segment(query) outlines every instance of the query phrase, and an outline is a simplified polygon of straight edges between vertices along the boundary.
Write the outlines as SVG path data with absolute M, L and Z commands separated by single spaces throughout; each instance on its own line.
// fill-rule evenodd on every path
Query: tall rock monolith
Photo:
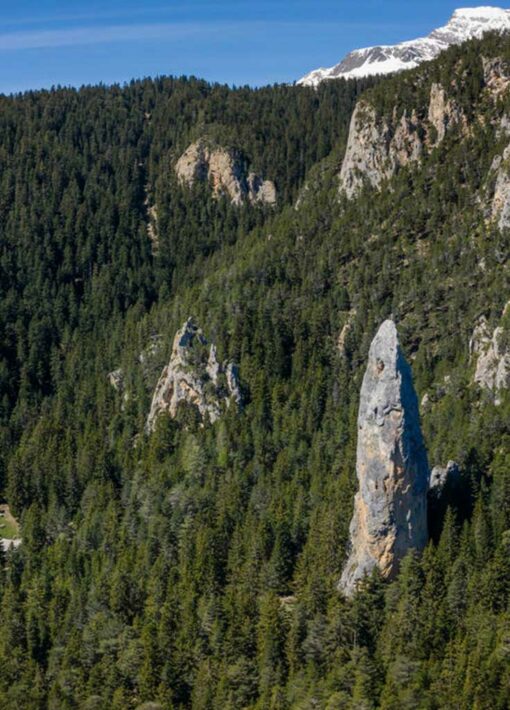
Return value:
M 396 326 L 392 320 L 386 320 L 380 327 L 370 347 L 367 367 L 361 389 L 358 422 L 357 460 L 356 467 L 359 489 L 355 497 L 353 517 L 350 526 L 350 554 L 339 583 L 339 589 L 349 596 L 353 594 L 359 581 L 377 567 L 385 578 L 391 579 L 398 570 L 400 561 L 410 549 L 421 550 L 428 540 L 427 521 L 427 495 L 429 476 L 427 457 L 420 426 L 418 403 L 410 368 L 400 348 Z

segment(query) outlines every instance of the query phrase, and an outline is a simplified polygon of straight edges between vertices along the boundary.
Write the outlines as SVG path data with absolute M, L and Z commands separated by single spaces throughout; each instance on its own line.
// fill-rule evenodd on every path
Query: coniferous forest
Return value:
M 0 568 L 0 705 L 1 709 L 292 710 L 504 709 L 510 707 L 510 394 L 505 387 L 496 396 L 476 384 L 470 338 L 482 314 L 510 354 L 509 266 L 510 230 L 492 220 L 493 166 L 510 140 L 501 128 L 510 112 L 510 89 L 489 96 L 484 78 L 484 57 L 510 64 L 510 38 L 490 36 L 453 48 L 417 69 L 390 78 L 324 82 L 316 89 L 297 86 L 230 88 L 191 78 L 146 79 L 119 86 L 29 92 L 0 99 L 0 495 L 20 524 L 21 546 L 2 553 Z M 396 319 L 403 350 L 412 368 L 430 466 L 458 463 L 459 475 L 428 503 L 430 541 L 422 553 L 409 552 L 392 582 L 374 572 L 350 600 L 336 590 L 346 555 L 356 482 L 356 448 L 359 393 L 370 342 L 381 321 Z M 463 118 L 437 143 L 376 188 L 367 184 L 354 200 L 339 194 L 338 179 L 354 107 L 361 96 L 372 103 L 380 120 L 412 113 L 425 121 L 431 84 L 445 85 Z M 201 421 L 194 407 L 183 403 L 175 417 L 161 415 L 152 434 L 145 428 L 154 388 L 170 356 L 174 334 L 190 316 L 216 346 L 219 360 L 237 363 L 244 406 L 228 408 L 216 422 Z M 277 205 L 233 204 L 203 181 L 189 187 L 176 177 L 175 162 L 192 142 L 204 138 L 236 150 L 246 164 L 276 184 Z M 157 246 L 149 236 L 152 204 L 157 207 Z M 122 371 L 122 385 L 114 387 L 108 374 Z

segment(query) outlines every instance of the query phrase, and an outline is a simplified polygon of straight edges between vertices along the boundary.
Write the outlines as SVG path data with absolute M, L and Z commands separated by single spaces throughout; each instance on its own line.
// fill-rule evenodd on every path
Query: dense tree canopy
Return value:
M 382 81 L 324 83 L 318 90 L 284 86 L 231 89 L 192 79 L 146 80 L 119 87 L 29 93 L 0 100 L 0 490 L 21 523 L 23 544 L 0 564 L 0 707 L 71 709 L 158 707 L 198 709 L 505 708 L 510 704 L 508 649 L 510 574 L 510 398 L 505 392 L 499 406 L 473 385 L 468 339 L 481 312 L 495 324 L 509 296 L 509 234 L 498 231 L 484 213 L 489 165 L 505 143 L 494 127 L 510 102 L 486 103 L 478 80 L 482 53 L 510 54 L 507 39 L 490 38 L 451 50 L 416 72 Z M 462 478 L 430 508 L 431 541 L 422 556 L 410 554 L 393 584 L 370 578 L 351 602 L 337 593 L 355 490 L 356 420 L 359 388 L 369 342 L 380 321 L 391 314 L 397 321 L 419 395 L 429 395 L 422 422 L 431 464 L 458 461 Z M 470 107 L 473 131 L 455 133 L 378 192 L 367 190 L 353 203 L 339 198 L 337 175 L 355 99 L 367 90 L 380 110 L 423 102 L 424 88 L 444 76 L 455 76 L 457 97 Z M 218 348 L 219 358 L 238 362 L 246 403 L 240 415 L 232 407 L 216 424 L 201 426 L 193 411 L 181 411 L 176 420 L 161 416 L 153 436 L 143 433 L 151 394 L 178 327 L 191 314 Z M 186 189 L 174 177 L 173 163 L 190 142 L 205 134 L 240 150 L 252 166 L 277 183 L 278 208 L 237 207 L 213 198 L 207 184 Z M 155 252 L 148 236 L 148 204 L 158 205 L 159 248 Z M 106 376 L 121 366 L 125 390 L 116 392 Z M 338 333 L 349 318 L 351 323 L 342 355 L 337 348 Z M 156 334 L 162 347 L 141 359 Z

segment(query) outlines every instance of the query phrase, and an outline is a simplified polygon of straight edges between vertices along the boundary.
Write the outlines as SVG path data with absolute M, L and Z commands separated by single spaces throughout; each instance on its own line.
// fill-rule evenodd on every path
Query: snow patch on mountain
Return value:
M 345 78 L 357 78 L 392 73 L 414 68 L 424 61 L 432 59 L 453 44 L 459 44 L 469 39 L 480 37 L 487 32 L 494 31 L 502 32 L 510 31 L 510 10 L 494 7 L 479 7 L 457 9 L 448 23 L 444 26 L 435 30 L 426 37 L 400 43 L 396 45 L 383 45 L 355 50 L 347 55 L 342 61 L 330 68 L 319 68 L 302 77 L 297 83 L 306 86 L 316 86 L 326 79 Z

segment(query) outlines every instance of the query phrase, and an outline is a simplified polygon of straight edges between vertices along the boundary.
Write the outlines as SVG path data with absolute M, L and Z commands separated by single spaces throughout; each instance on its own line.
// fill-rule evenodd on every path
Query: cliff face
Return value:
M 388 125 L 384 120 L 378 124 L 375 109 L 368 102 L 360 101 L 354 110 L 351 121 L 347 146 L 340 174 L 340 183 L 341 191 L 345 193 L 348 198 L 354 197 L 367 182 L 374 187 L 378 187 L 384 179 L 391 176 L 391 168 L 389 157 L 391 138 Z
M 437 145 L 443 141 L 446 136 L 448 130 L 465 122 L 464 116 L 461 110 L 452 98 L 448 98 L 446 91 L 440 84 L 434 83 L 431 88 L 428 112 L 428 129 L 429 141 L 431 146 Z M 436 130 L 436 136 L 430 135 L 430 125 Z
M 232 401 L 241 406 L 241 396 L 237 367 L 231 363 L 218 363 L 215 345 L 209 345 L 201 329 L 190 318 L 175 335 L 170 361 L 162 372 L 154 392 L 146 426 L 148 434 L 154 430 L 159 414 L 166 412 L 175 419 L 180 403 L 186 403 L 196 407 L 202 419 L 212 423 L 220 417 L 225 407 L 229 407 Z
M 433 148 L 442 142 L 450 129 L 464 123 L 464 116 L 453 100 L 448 98 L 445 90 L 439 83 L 431 86 L 427 118 L 420 119 L 415 109 L 409 110 L 397 117 L 396 111 L 391 117 L 378 117 L 374 107 L 365 98 L 359 101 L 352 116 L 347 146 L 340 174 L 340 191 L 350 199 L 356 196 L 365 183 L 378 189 L 384 181 L 390 178 L 401 168 L 409 164 L 420 160 L 426 148 Z
M 391 115 L 379 116 L 368 98 L 362 98 L 355 108 L 351 121 L 346 151 L 339 176 L 341 192 L 351 199 L 356 196 L 365 184 L 379 189 L 383 183 L 408 164 L 419 161 L 426 150 L 431 150 L 442 143 L 450 131 L 458 129 L 461 136 L 467 135 L 470 129 L 466 116 L 461 107 L 451 95 L 451 87 L 445 87 L 439 83 L 431 83 L 427 106 L 409 106 L 402 114 L 394 110 Z M 491 170 L 496 173 L 495 189 L 492 205 L 492 215 L 501 229 L 510 226 L 510 145 L 502 155 L 496 158 Z M 510 66 L 501 58 L 495 57 L 489 58 L 481 57 L 484 90 L 481 95 L 483 101 L 497 103 L 510 87 Z M 505 116 L 501 122 L 504 132 L 509 133 L 509 120 Z M 483 122 L 483 115 L 474 118 Z
M 510 347 L 508 333 L 502 324 L 491 330 L 486 318 L 482 315 L 475 327 L 469 344 L 471 356 L 476 363 L 474 377 L 474 382 L 482 389 L 493 395 L 496 403 L 499 403 L 499 392 L 510 387 Z M 503 319 L 510 311 L 510 300 L 506 305 L 503 315 Z
M 410 369 L 400 349 L 395 323 L 388 319 L 381 326 L 370 347 L 368 363 L 361 390 L 358 423 L 357 463 L 356 468 L 360 488 L 355 496 L 354 513 L 350 527 L 351 551 L 339 584 L 339 589 L 349 596 L 354 592 L 358 582 L 375 568 L 379 569 L 384 577 L 391 578 L 397 571 L 401 560 L 410 548 L 421 550 L 427 542 L 427 494 L 429 482 L 429 469 L 419 421 L 418 405 Z
M 272 205 L 276 204 L 276 189 L 273 182 L 262 178 L 253 172 L 247 173 L 240 155 L 238 151 L 218 146 L 213 146 L 205 140 L 200 140 L 190 145 L 177 162 L 175 168 L 179 180 L 190 187 L 197 181 L 210 181 L 215 198 L 226 195 L 234 205 L 240 205 L 246 202 Z
M 491 171 L 496 173 L 496 176 L 491 207 L 491 218 L 498 226 L 500 230 L 510 227 L 510 145 L 508 145 L 501 155 L 496 157 L 493 162 L 491 167 Z
M 510 66 L 500 57 L 495 57 L 487 58 L 483 57 L 482 59 L 484 78 L 484 82 L 487 89 L 494 98 L 499 98 L 508 88 L 510 84 Z

